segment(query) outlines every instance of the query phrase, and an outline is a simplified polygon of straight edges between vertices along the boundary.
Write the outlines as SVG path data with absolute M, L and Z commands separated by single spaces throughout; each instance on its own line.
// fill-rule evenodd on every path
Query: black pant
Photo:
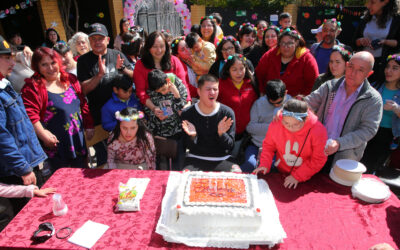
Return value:
M 232 168 L 232 165 L 236 164 L 230 159 L 219 161 L 213 161 L 203 160 L 192 157 L 186 157 L 184 164 L 184 169 L 187 169 L 191 171 L 208 171 L 227 172 L 231 172 Z
M 23 197 L 25 198 L 9 198 L 9 203 L 10 201 L 12 208 L 14 216 L 15 215 L 27 204 L 30 198 L 29 198 Z M 8 176 L 6 177 L 0 177 L 0 181 L 1 183 L 19 185 L 23 185 L 23 181 L 21 177 L 15 176 Z M 37 180 L 37 184 L 36 185 L 40 188 L 44 183 L 43 184 L 43 179 L 40 169 L 39 171 L 39 167 L 35 167 L 34 170 L 35 175 Z
M 367 174 L 374 174 L 378 170 L 382 168 L 384 163 L 391 153 L 390 149 L 390 145 L 393 139 L 392 128 L 387 128 L 379 127 L 377 134 L 369 141 L 365 150 L 363 157 L 361 161 L 367 168 Z

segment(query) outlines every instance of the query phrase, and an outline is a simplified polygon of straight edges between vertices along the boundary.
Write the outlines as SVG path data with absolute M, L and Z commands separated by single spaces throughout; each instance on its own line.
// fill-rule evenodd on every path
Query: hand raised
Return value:
M 99 55 L 98 62 L 98 66 L 99 70 L 98 75 L 101 76 L 101 77 L 105 75 L 106 70 L 105 59 L 103 59 L 102 60 L 101 55 Z
M 233 123 L 233 122 L 232 118 L 227 118 L 226 116 L 219 122 L 218 127 L 218 133 L 220 137 L 223 133 L 224 133 L 228 131 Z
M 193 124 L 186 120 L 185 120 L 183 121 L 182 122 L 182 128 L 186 133 L 187 134 L 192 137 L 195 137 L 197 134 L 195 126 Z
M 122 59 L 119 53 L 117 56 L 116 66 L 117 70 L 121 68 L 124 62 L 124 61 L 123 57 Z

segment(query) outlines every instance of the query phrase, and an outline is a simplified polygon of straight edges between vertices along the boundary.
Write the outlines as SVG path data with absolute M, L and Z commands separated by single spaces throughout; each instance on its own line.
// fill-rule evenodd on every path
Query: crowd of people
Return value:
M 88 168 L 87 141 L 105 130 L 109 137 L 93 145 L 97 165 L 112 169 L 117 168 L 151 170 L 160 169 L 164 162 L 173 170 L 223 171 L 265 173 L 279 171 L 288 174 L 283 184 L 286 188 L 294 188 L 318 172 L 328 172 L 338 159 L 351 159 L 365 163 L 371 175 L 381 169 L 393 149 L 398 147 L 400 135 L 400 43 L 400 0 L 369 0 L 352 44 L 343 44 L 336 38 L 345 28 L 335 18 L 324 20 L 320 30 L 320 41 L 311 45 L 306 44 L 302 35 L 291 22 L 291 14 L 281 13 L 278 27 L 260 19 L 256 24 L 246 23 L 240 25 L 236 36 L 225 36 L 220 26 L 223 21 L 218 12 L 202 18 L 199 25 L 194 25 L 188 35 L 174 38 L 166 31 L 154 31 L 149 34 L 140 26 L 131 27 L 127 18 L 120 21 L 120 31 L 111 48 L 109 33 L 102 23 L 91 24 L 89 33 L 78 32 L 67 42 L 62 41 L 54 28 L 47 29 L 45 43 L 33 51 L 23 43 L 18 33 L 7 41 L 0 37 L 0 194 L 20 193 L 21 185 L 26 185 L 26 196 L 43 195 L 54 192 L 53 188 L 37 191 L 43 181 L 39 164 L 45 161 L 51 173 L 62 167 Z M 177 148 L 171 162 L 159 150 L 160 141 L 169 142 Z M 14 211 L 18 211 L 22 204 L 14 201 Z

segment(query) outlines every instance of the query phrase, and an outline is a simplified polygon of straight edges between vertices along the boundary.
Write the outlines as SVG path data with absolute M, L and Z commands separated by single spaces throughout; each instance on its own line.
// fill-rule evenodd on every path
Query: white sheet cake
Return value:
M 281 242 L 286 235 L 279 221 L 279 215 L 272 195 L 267 184 L 264 180 L 258 180 L 256 175 L 214 172 L 188 172 L 181 173 L 171 172 L 162 206 L 162 212 L 155 232 L 162 234 L 166 241 L 183 243 L 190 246 L 207 247 L 219 247 L 248 248 L 250 244 L 265 245 L 272 246 Z

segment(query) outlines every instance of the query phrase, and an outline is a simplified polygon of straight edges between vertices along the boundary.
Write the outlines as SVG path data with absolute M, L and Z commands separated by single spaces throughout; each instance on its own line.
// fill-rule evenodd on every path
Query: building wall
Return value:
M 46 29 L 51 27 L 54 22 L 57 26 L 53 27 L 59 33 L 60 37 L 60 39 L 66 41 L 66 35 L 63 23 L 61 17 L 57 2 L 57 0 L 39 0 L 38 3 L 38 7 L 39 15 L 40 17 L 43 30 L 47 30 Z
M 119 23 L 122 18 L 124 17 L 123 6 L 123 1 L 121 0 L 108 0 L 109 10 L 110 8 L 110 14 L 112 26 L 113 37 L 120 33 L 119 27 Z

